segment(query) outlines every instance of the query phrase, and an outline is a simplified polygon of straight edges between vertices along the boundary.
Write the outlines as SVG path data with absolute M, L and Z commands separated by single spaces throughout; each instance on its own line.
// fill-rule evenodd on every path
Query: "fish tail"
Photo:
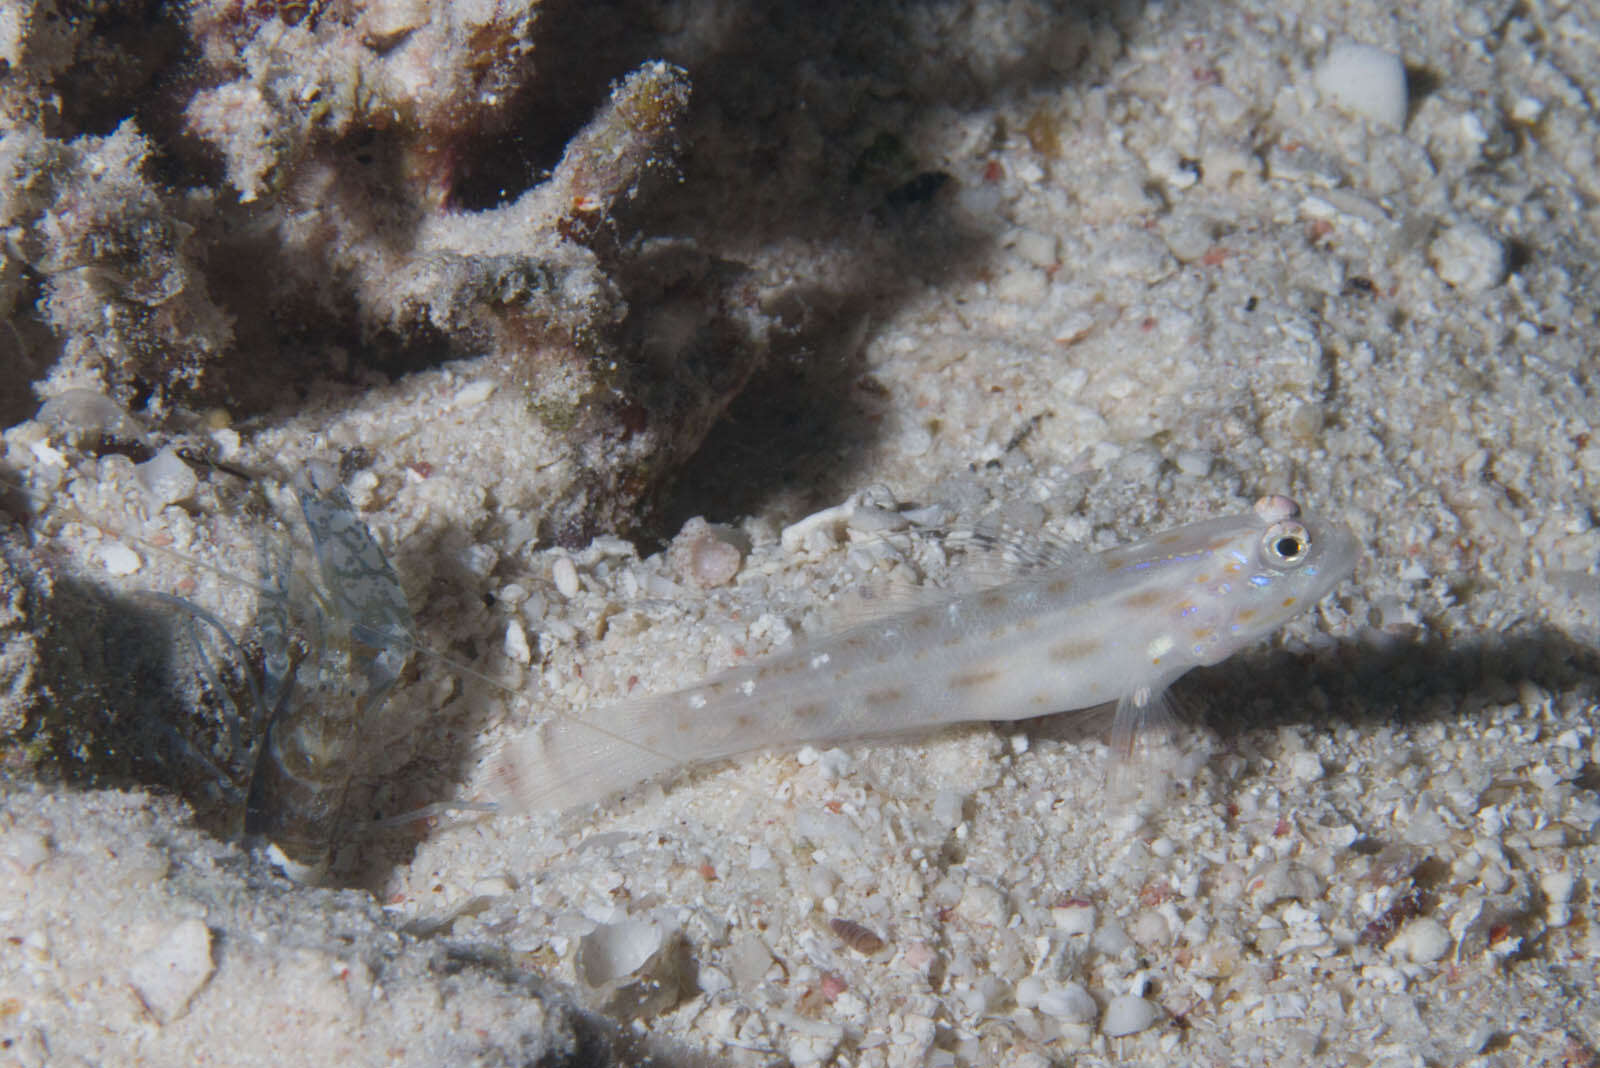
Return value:
M 511 810 L 563 810 L 599 801 L 682 765 L 686 760 L 632 740 L 648 717 L 650 701 L 613 708 L 605 725 L 567 718 L 553 720 L 506 743 L 496 755 L 491 772 L 491 794 Z

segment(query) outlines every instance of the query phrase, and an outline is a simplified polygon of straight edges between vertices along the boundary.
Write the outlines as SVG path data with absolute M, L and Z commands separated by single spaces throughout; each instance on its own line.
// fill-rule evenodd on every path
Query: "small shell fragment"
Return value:
M 1410 921 L 1388 945 L 1388 951 L 1406 958 L 1415 963 L 1430 963 L 1440 960 L 1448 951 L 1452 942 L 1452 936 L 1443 924 L 1430 917 L 1422 917 Z
M 743 554 L 732 533 L 727 528 L 710 524 L 699 516 L 687 520 L 668 550 L 668 561 L 680 580 L 700 588 L 711 588 L 727 584 L 736 576 L 742 564 Z
M 842 943 L 859 953 L 870 956 L 882 950 L 886 944 L 883 938 L 865 926 L 850 920 L 841 918 L 834 918 L 829 921 L 829 927 Z
M 127 546 L 117 543 L 113 543 L 99 547 L 98 554 L 107 573 L 117 576 L 131 575 L 141 569 L 143 563 L 138 554 Z
M 1096 925 L 1097 911 L 1093 904 L 1085 900 L 1071 899 L 1054 905 L 1051 910 L 1051 915 L 1057 929 L 1068 935 L 1092 935 Z
M 552 566 L 552 579 L 559 593 L 565 598 L 569 600 L 577 596 L 580 590 L 579 578 L 576 567 L 570 558 L 564 557 L 558 557 Z
M 1332 47 L 1327 56 L 1317 67 L 1313 76 L 1316 89 L 1348 113 L 1397 129 L 1404 128 L 1408 106 L 1408 89 L 1404 64 L 1400 56 L 1379 47 L 1351 42 L 1340 42 Z
M 630 917 L 617 923 L 603 924 L 581 938 L 576 963 L 577 976 L 604 1011 L 629 1019 L 649 1019 L 676 1006 L 694 985 L 684 957 L 682 940 L 675 932 L 658 924 Z
M 835 543 L 853 511 L 853 504 L 846 503 L 834 506 L 805 517 L 786 527 L 780 532 L 780 543 L 785 552 L 794 553 L 809 550 L 823 550 Z
M 1098 1013 L 1098 1007 L 1092 997 L 1081 984 L 1070 983 L 1062 987 L 1046 990 L 1039 994 L 1036 1007 L 1040 1013 L 1073 1023 L 1084 1024 L 1092 1022 Z
M 524 629 L 518 620 L 513 619 L 508 622 L 504 642 L 504 651 L 509 658 L 520 664 L 527 665 L 532 662 L 532 652 Z
M 1158 1019 L 1159 1013 L 1155 1005 L 1143 998 L 1130 995 L 1124 995 L 1112 999 L 1107 1006 L 1101 1022 L 1101 1029 L 1104 1034 L 1113 1037 L 1130 1035 L 1146 1029 Z
M 110 398 L 93 390 L 79 388 L 66 390 L 46 400 L 37 412 L 36 419 L 72 441 L 98 434 L 117 440 L 134 441 L 142 439 L 145 432 L 140 422 Z
M 484 379 L 469 383 L 457 392 L 454 398 L 455 407 L 463 408 L 475 406 L 487 400 L 495 388 L 495 382 Z
M 135 466 L 135 476 L 148 495 L 159 505 L 163 506 L 184 500 L 191 496 L 198 487 L 198 478 L 188 464 L 182 460 L 171 447 L 163 449 L 150 459 Z
M 665 933 L 659 925 L 637 919 L 627 919 L 617 923 L 600 925 L 581 939 L 577 963 L 580 976 L 587 985 L 597 988 L 618 979 L 629 976 L 643 968 L 662 947 Z

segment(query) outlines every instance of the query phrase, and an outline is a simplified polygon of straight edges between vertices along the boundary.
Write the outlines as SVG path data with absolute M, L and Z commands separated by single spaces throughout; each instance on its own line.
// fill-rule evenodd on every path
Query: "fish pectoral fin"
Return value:
M 1177 765 L 1177 718 L 1166 687 L 1139 687 L 1117 700 L 1111 734 L 1110 791 L 1114 797 L 1132 798 L 1164 790 Z

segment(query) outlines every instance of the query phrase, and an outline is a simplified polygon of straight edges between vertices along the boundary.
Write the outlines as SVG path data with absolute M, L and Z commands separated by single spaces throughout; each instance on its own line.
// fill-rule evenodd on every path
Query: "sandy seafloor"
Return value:
M 1595 882 L 1600 872 L 1600 737 L 1595 733 L 1600 451 L 1595 383 L 1600 14 L 1592 4 L 1309 3 L 1176 3 L 1131 7 L 1087 30 L 1082 65 L 1045 70 L 992 99 L 927 105 L 908 137 L 950 180 L 935 194 L 971 238 L 937 248 L 828 353 L 843 397 L 807 447 L 828 497 L 761 462 L 759 421 L 707 446 L 682 499 L 750 541 L 734 582 L 708 590 L 615 539 L 577 550 L 473 542 L 393 555 L 437 657 L 423 657 L 391 701 L 406 765 L 355 795 L 334 891 L 294 887 L 192 823 L 181 801 L 144 793 L 9 787 L 0 821 L 0 1064 L 581 1064 L 852 1065 L 1593 1065 L 1600 1047 Z M 1278 491 L 1353 527 L 1366 553 L 1354 577 L 1282 634 L 1176 686 L 1192 722 L 1172 789 L 1134 802 L 1107 794 L 1104 736 L 1046 720 L 728 761 L 571 815 L 445 815 L 423 828 L 358 832 L 376 814 L 486 795 L 486 755 L 529 722 L 679 685 L 828 625 L 835 601 L 883 568 L 875 512 L 779 540 L 804 515 L 853 498 L 974 518 L 1001 507 L 1016 525 L 1099 547 L 1228 510 Z M 516 401 L 446 366 L 364 392 L 314 390 L 301 413 L 243 427 L 238 465 L 269 459 L 279 471 L 360 443 L 373 459 L 354 492 L 379 540 L 396 547 L 430 515 L 483 516 L 486 483 L 535 463 L 495 431 L 494 408 Z M 129 517 L 127 467 L 75 459 L 76 505 L 36 524 L 57 563 L 123 589 L 176 590 L 242 625 L 250 600 L 226 574 L 255 572 L 252 528 L 238 515 Z M 1350 115 L 1313 88 L 1313 67 L 1341 39 L 1403 55 L 1413 87 L 1403 130 Z M 1038 31 L 1035 6 L 986 1 L 950 23 L 944 74 L 1000 67 Z M 776 286 L 787 270 L 849 278 L 853 263 L 797 228 L 794 242 L 731 250 Z M 5 438 L 28 479 L 64 444 L 26 423 Z M 1062 143 L 1045 152 L 1026 133 L 1043 112 Z M 834 919 L 869 929 L 851 948 Z M 941 578 L 926 554 L 911 578 Z M 607 964 L 643 945 L 651 960 Z

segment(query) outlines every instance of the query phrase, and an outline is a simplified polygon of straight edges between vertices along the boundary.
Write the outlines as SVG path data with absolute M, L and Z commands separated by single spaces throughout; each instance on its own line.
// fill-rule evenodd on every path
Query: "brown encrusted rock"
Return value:
M 360 5 L 250 5 L 214 0 L 188 6 L 185 26 L 209 67 L 228 80 L 196 93 L 185 107 L 189 129 L 212 144 L 225 159 L 228 181 L 247 202 L 280 190 L 300 160 L 318 146 L 360 129 L 400 128 L 414 144 L 414 178 L 429 169 L 423 162 L 436 151 L 445 152 L 451 137 L 498 124 L 532 71 L 533 31 L 539 0 L 456 3 L 439 8 L 396 0 Z
M 135 379 L 162 387 L 195 386 L 232 342 L 230 317 L 211 300 L 190 227 L 182 215 L 183 202 L 162 197 L 146 175 L 151 146 L 129 120 L 105 137 L 84 136 L 65 142 L 44 138 L 37 130 L 19 126 L 0 140 L 0 222 L 42 282 L 38 307 L 47 326 L 60 341 L 60 356 L 51 372 L 52 392 L 71 387 L 104 389 L 124 402 L 133 396 Z M 13 314 L 24 293 L 20 278 L 0 271 L 0 299 Z
M 236 415 L 296 404 L 284 389 L 323 378 L 360 378 L 370 367 L 397 376 L 453 360 L 470 376 L 487 375 L 525 399 L 509 416 L 551 455 L 581 456 L 571 481 L 541 489 L 551 535 L 573 543 L 619 523 L 693 451 L 723 408 L 764 359 L 770 319 L 729 306 L 736 273 L 706 271 L 706 255 L 691 247 L 663 259 L 657 244 L 620 245 L 615 211 L 675 165 L 691 88 L 683 70 L 663 62 L 647 62 L 618 82 L 545 179 L 480 210 L 461 210 L 452 197 L 464 163 L 504 121 L 511 98 L 527 90 L 536 4 L 452 5 L 447 12 L 385 3 L 356 10 L 202 4 L 185 9 L 183 22 L 206 73 L 182 103 L 182 114 L 153 112 L 154 134 L 127 118 L 110 135 L 67 137 L 19 122 L 0 139 L 0 222 L 14 237 L 0 257 L 0 304 L 17 326 L 0 340 L 0 359 L 42 397 L 89 389 L 159 419 L 182 407 L 217 405 Z M 667 288 L 672 308 L 689 312 L 688 335 L 707 341 L 710 377 L 659 349 L 659 333 L 632 294 L 653 302 Z M 4 413 L 6 423 L 25 417 L 32 407 L 21 393 Z M 44 93 L 47 69 L 31 83 Z

